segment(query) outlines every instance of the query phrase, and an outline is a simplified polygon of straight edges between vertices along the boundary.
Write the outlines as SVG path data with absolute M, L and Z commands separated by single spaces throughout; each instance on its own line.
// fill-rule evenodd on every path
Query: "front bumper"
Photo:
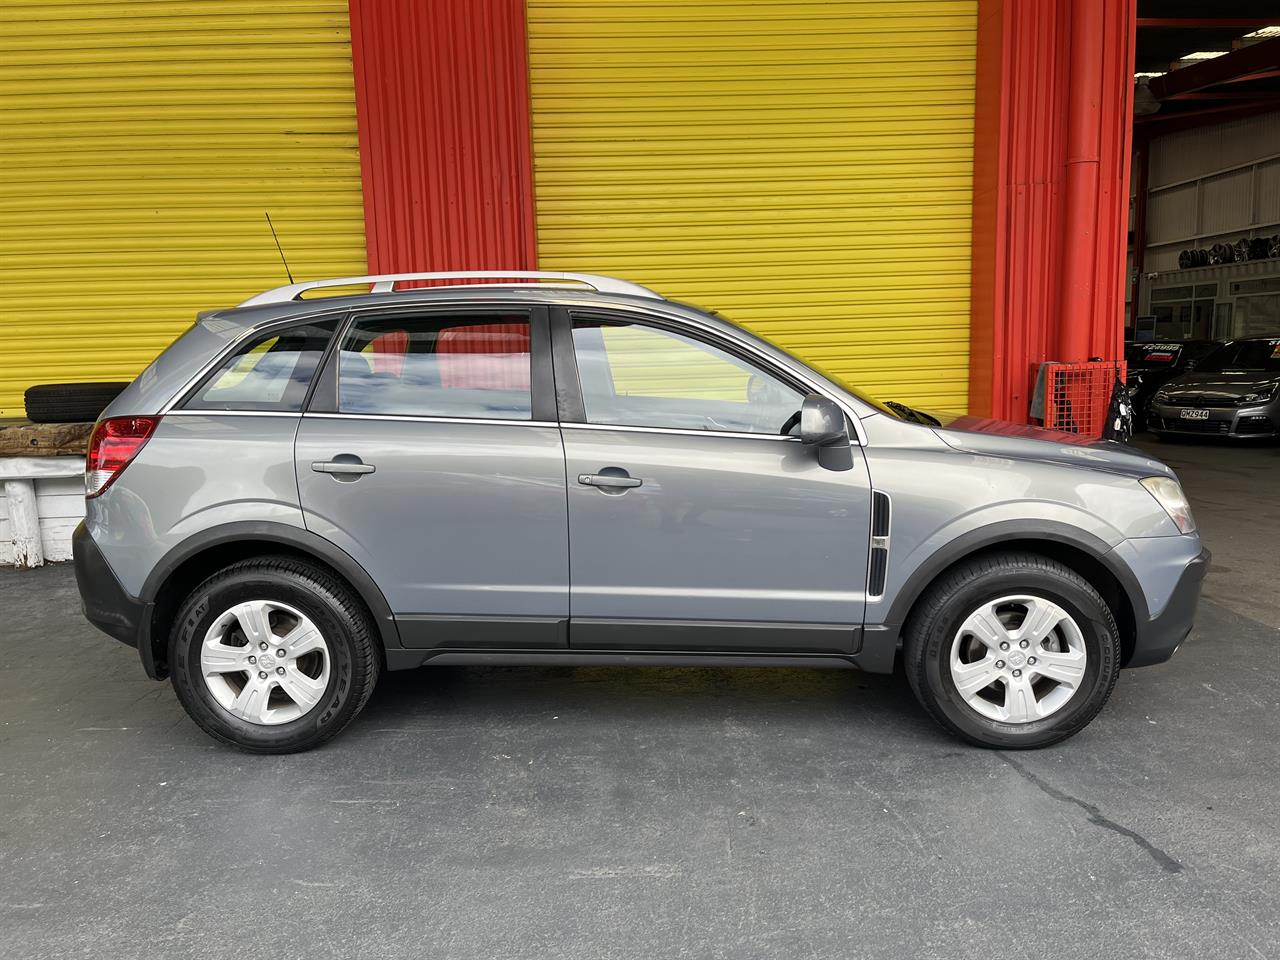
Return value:
M 1169 659 L 1191 632 L 1204 578 L 1212 556 L 1207 549 L 1202 549 L 1200 553 L 1186 565 L 1161 614 L 1143 623 L 1137 624 L 1134 650 L 1125 667 L 1138 667 L 1160 663 Z
M 154 679 L 159 678 L 150 637 L 152 605 L 132 597 L 121 586 L 88 530 L 83 520 L 74 531 L 72 539 L 74 569 L 85 618 L 97 628 L 113 638 L 138 649 L 147 674 Z
M 1280 413 L 1272 403 L 1247 407 L 1207 408 L 1207 418 L 1199 420 L 1183 419 L 1182 411 L 1193 408 L 1152 402 L 1148 410 L 1147 427 L 1154 432 L 1191 436 L 1216 436 L 1242 439 L 1269 438 L 1280 435 Z

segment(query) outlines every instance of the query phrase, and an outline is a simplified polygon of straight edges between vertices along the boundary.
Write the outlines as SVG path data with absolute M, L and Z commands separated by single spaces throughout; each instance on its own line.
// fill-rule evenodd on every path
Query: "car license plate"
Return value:
M 1190 420 L 1207 420 L 1209 417 L 1209 411 L 1206 409 L 1197 409 L 1189 408 L 1180 411 L 1180 418 Z

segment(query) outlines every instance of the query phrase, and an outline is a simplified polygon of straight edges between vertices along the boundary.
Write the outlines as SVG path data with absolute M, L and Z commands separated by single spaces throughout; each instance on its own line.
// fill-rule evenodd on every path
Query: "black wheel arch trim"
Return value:
M 303 528 L 272 521 L 239 521 L 213 527 L 195 534 L 170 549 L 151 571 L 142 587 L 139 599 L 147 604 L 154 604 L 162 588 L 176 570 L 188 560 L 212 548 L 243 541 L 253 540 L 279 544 L 311 556 L 329 566 L 349 582 L 369 609 L 376 622 L 384 649 L 399 649 L 402 645 L 394 615 L 383 593 L 370 576 L 356 560 L 330 541 Z
M 896 637 L 919 598 L 933 581 L 946 569 L 967 556 L 1015 541 L 1046 541 L 1063 545 L 1083 552 L 1113 575 L 1123 590 L 1133 610 L 1136 628 L 1140 633 L 1150 618 L 1144 592 L 1135 575 L 1112 551 L 1114 546 L 1085 530 L 1058 521 L 1015 519 L 988 524 L 957 537 L 941 547 L 915 569 L 895 595 L 882 622 L 897 628 L 890 631 Z

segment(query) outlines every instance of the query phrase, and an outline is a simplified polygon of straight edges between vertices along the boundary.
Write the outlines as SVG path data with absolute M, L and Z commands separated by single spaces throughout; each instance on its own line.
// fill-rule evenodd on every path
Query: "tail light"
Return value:
M 96 497 L 106 489 L 135 457 L 155 430 L 160 421 L 159 417 L 151 416 L 114 417 L 100 421 L 95 427 L 89 442 L 86 463 L 86 498 Z

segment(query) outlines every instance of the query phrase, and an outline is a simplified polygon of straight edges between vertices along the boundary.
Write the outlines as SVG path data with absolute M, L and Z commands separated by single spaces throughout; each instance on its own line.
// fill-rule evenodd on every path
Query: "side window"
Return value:
M 338 323 L 334 320 L 289 327 L 253 338 L 226 360 L 183 406 L 187 410 L 239 410 L 296 412 L 301 410 L 309 384 L 323 352 Z
M 622 322 L 574 319 L 573 339 L 587 422 L 599 424 L 676 428 L 778 435 L 803 403 L 803 394 L 745 360 L 715 346 L 660 328 Z
M 363 318 L 354 323 L 341 348 L 338 387 L 338 411 L 349 413 L 514 420 L 531 420 L 531 355 L 529 318 L 525 315 L 479 315 Z

